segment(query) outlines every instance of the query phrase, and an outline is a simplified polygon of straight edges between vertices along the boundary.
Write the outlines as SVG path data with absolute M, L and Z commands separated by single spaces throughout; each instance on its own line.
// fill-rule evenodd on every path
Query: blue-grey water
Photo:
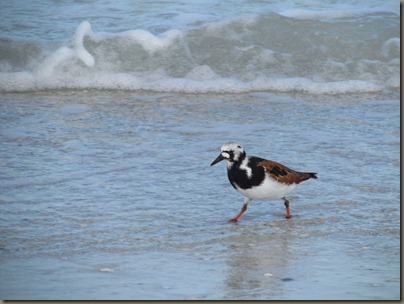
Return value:
M 142 2 L 135 6 L 131 1 L 73 2 L 36 1 L 29 9 L 20 1 L 1 3 L 0 71 L 0 299 L 97 299 L 101 300 L 134 299 L 254 299 L 304 299 L 357 300 L 400 299 L 400 181 L 399 20 L 398 5 L 392 1 L 343 1 L 337 5 L 331 1 L 308 1 L 304 4 L 276 1 L 270 6 L 264 2 L 192 1 Z M 219 153 L 221 145 L 230 140 L 239 141 L 249 154 L 278 161 L 296 170 L 318 172 L 319 179 L 305 182 L 290 196 L 292 219 L 286 220 L 283 201 L 253 201 L 237 225 L 226 222 L 242 208 L 243 198 L 228 183 L 225 164 L 209 166 Z

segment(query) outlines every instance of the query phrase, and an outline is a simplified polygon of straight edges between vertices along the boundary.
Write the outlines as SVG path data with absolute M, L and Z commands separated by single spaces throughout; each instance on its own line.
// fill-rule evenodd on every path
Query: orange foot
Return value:
M 233 218 L 231 219 L 227 222 L 232 223 L 236 224 L 238 221 L 238 219 L 237 218 Z

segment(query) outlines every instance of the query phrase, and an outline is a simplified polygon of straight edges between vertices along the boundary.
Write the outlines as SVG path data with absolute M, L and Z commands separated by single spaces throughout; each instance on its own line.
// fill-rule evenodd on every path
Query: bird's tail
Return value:
M 308 178 L 312 178 L 317 179 L 318 177 L 317 178 L 317 173 L 307 173 L 311 176 Z
M 317 177 L 317 173 L 300 173 L 302 177 L 302 181 L 303 181 L 307 180 L 311 178 L 315 179 L 319 178 Z

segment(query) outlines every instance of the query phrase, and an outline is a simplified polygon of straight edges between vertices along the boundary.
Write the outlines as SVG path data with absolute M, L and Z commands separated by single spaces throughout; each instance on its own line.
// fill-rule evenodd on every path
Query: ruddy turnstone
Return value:
M 211 166 L 223 160 L 227 160 L 227 168 L 228 178 L 232 186 L 245 197 L 244 204 L 240 212 L 233 218 L 229 221 L 236 222 L 246 210 L 249 202 L 254 199 L 259 200 L 266 200 L 283 199 L 286 210 L 286 219 L 291 217 L 289 205 L 289 201 L 285 197 L 290 193 L 302 182 L 312 178 L 317 179 L 316 173 L 308 173 L 295 171 L 279 163 L 261 158 L 252 156 L 247 156 L 242 146 L 234 142 L 230 142 L 222 145 L 220 155 L 212 162 Z

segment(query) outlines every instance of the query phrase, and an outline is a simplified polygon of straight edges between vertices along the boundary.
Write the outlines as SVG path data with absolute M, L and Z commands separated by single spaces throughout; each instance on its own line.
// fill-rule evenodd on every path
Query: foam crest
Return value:
M 348 10 L 323 10 L 319 11 L 303 9 L 293 9 L 289 10 L 286 10 L 279 13 L 281 15 L 287 17 L 299 19 L 314 19 L 312 20 L 321 19 L 335 19 L 342 18 L 357 17 L 369 12 L 370 11 Z
M 93 40 L 102 43 L 104 40 L 114 38 L 119 38 L 127 40 L 137 44 L 141 45 L 144 50 L 151 54 L 165 49 L 169 47 L 177 41 L 182 38 L 182 32 L 178 30 L 170 30 L 164 33 L 159 37 L 154 35 L 146 30 L 137 29 L 135 30 L 131 30 L 116 34 L 103 33 L 97 34 L 92 34 L 91 36 Z
M 80 24 L 77 29 L 73 37 L 73 47 L 62 46 L 53 53 L 51 54 L 41 63 L 36 72 L 34 72 L 36 77 L 51 77 L 58 66 L 71 60 L 76 58 L 80 60 L 89 67 L 93 66 L 95 63 L 94 57 L 86 50 L 83 44 L 84 39 L 85 35 L 92 34 L 90 22 L 85 21 Z
M 88 66 L 90 67 L 94 65 L 95 61 L 93 56 L 86 50 L 83 44 L 84 39 L 85 35 L 88 35 L 92 33 L 91 26 L 89 22 L 85 21 L 81 23 L 77 29 L 73 39 L 74 46 L 74 50 L 77 57 L 79 59 Z
M 186 78 L 192 79 L 195 80 L 207 80 L 218 79 L 220 78 L 210 67 L 206 65 L 201 65 L 203 66 L 197 66 L 192 69 L 187 75 Z
M 152 54 L 157 51 L 167 48 L 172 45 L 175 41 L 181 37 L 181 31 L 177 30 L 171 30 L 164 33 L 160 38 L 154 35 L 147 31 L 141 30 L 135 30 L 126 32 L 123 36 L 129 37 L 129 38 L 138 43 L 147 51 Z
M 45 59 L 35 73 L 37 77 L 49 77 L 53 75 L 54 70 L 57 66 L 63 62 L 65 62 L 70 59 L 75 57 L 76 54 L 74 50 L 70 48 L 66 47 L 61 47 Z
M 89 22 L 85 21 L 78 25 L 68 44 L 49 50 L 39 45 L 30 45 L 22 50 L 19 43 L 0 44 L 0 50 L 10 54 L 21 52 L 18 56 L 2 61 L 0 65 L 0 92 L 18 92 L 59 89 L 96 89 L 196 93 L 234 93 L 260 91 L 289 92 L 299 92 L 311 94 L 338 94 L 373 93 L 392 90 L 397 92 L 400 87 L 399 77 L 400 67 L 400 44 L 399 31 L 394 25 L 394 17 L 385 14 L 378 19 L 373 15 L 366 19 L 367 25 L 362 27 L 352 21 L 299 20 L 273 13 L 251 16 L 216 22 L 187 31 L 170 30 L 158 35 L 142 29 L 130 30 L 116 33 L 94 32 Z M 308 11 L 289 11 L 286 15 L 302 16 Z M 320 16 L 331 16 L 331 12 L 323 11 Z M 361 15 L 358 22 L 364 23 L 366 16 Z M 21 57 L 23 64 L 17 62 Z

